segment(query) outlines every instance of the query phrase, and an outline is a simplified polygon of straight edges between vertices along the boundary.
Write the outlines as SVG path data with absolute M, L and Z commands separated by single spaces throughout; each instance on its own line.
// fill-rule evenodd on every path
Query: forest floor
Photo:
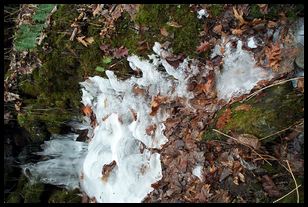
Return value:
M 13 37 L 13 45 L 6 54 L 8 62 L 5 66 L 4 89 L 4 122 L 8 129 L 11 119 L 26 132 L 27 136 L 10 137 L 5 145 L 7 149 L 12 146 L 21 151 L 28 144 L 39 144 L 48 139 L 50 134 L 65 133 L 63 126 L 67 121 L 78 119 L 87 112 L 80 102 L 81 96 L 79 83 L 94 75 L 106 77 L 105 70 L 112 70 L 122 80 L 139 75 L 130 71 L 127 56 L 134 54 L 144 58 L 151 54 L 154 43 L 159 42 L 171 52 L 165 57 L 169 64 L 176 68 L 187 57 L 198 60 L 202 64 L 219 71 L 223 68 L 224 46 L 213 56 L 216 45 L 225 45 L 224 39 L 234 36 L 243 42 L 243 50 L 252 53 L 257 65 L 276 74 L 275 78 L 265 81 L 261 81 L 248 93 L 227 101 L 218 100 L 215 88 L 215 73 L 210 73 L 206 78 L 196 77 L 190 80 L 189 89 L 196 95 L 191 104 L 198 110 L 188 110 L 180 100 L 170 109 L 172 116 L 166 120 L 165 136 L 169 139 L 161 151 L 163 178 L 153 185 L 154 191 L 145 198 L 144 202 L 223 202 L 227 203 L 256 202 L 304 202 L 304 66 L 303 59 L 304 47 L 295 41 L 296 22 L 304 16 L 303 5 L 244 4 L 240 5 L 222 4 L 174 5 L 117 5 L 113 4 L 37 5 L 21 5 L 15 13 L 8 11 L 7 17 L 15 16 L 14 33 L 8 34 Z M 11 187 L 10 192 L 5 198 L 7 202 L 41 202 L 46 199 L 50 202 L 81 202 L 81 198 L 75 199 L 70 192 L 61 193 L 46 196 L 42 186 L 38 187 L 36 200 L 30 200 L 34 193 L 22 175 L 14 184 L 7 182 Z M 90 202 L 84 195 L 83 202 Z M 231 41 L 235 49 L 237 42 Z M 158 106 L 165 103 L 158 101 Z

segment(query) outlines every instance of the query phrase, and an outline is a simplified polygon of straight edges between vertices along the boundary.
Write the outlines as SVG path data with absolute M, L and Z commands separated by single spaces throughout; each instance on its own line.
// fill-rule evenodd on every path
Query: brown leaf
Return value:
M 237 36 L 241 36 L 243 34 L 243 30 L 241 29 L 231 29 L 232 34 Z
M 248 134 L 242 134 L 238 136 L 238 140 L 239 142 L 252 147 L 255 149 L 259 149 L 260 147 L 260 143 L 258 138 L 252 135 Z
M 273 70 L 277 72 L 278 71 L 280 67 L 281 55 L 281 51 L 280 46 L 278 41 L 276 44 L 271 44 L 270 47 L 266 47 L 265 52 L 266 55 L 269 61 L 269 68 L 270 66 Z
M 92 113 L 92 111 L 91 107 L 87 105 L 88 106 L 83 107 L 83 109 L 82 110 L 85 115 L 86 116 L 90 117 Z
M 110 46 L 105 44 L 101 44 L 100 46 L 100 50 L 101 50 L 105 53 L 109 53 L 110 51 Z
M 217 193 L 212 196 L 210 201 L 214 203 L 230 203 L 231 199 L 227 190 L 221 189 L 215 191 L 215 193 Z
M 109 176 L 111 172 L 114 168 L 116 166 L 116 162 L 114 159 L 111 163 L 107 164 L 104 165 L 102 171 L 102 176 L 103 174 L 102 179 L 102 180 L 106 182 L 107 181 Z
M 128 55 L 128 49 L 123 46 L 122 46 L 119 48 L 114 49 L 113 54 L 114 57 L 119 58 L 124 57 Z
M 155 96 L 151 103 L 151 110 L 150 114 L 151 116 L 155 116 L 157 113 L 160 105 L 165 102 L 167 101 L 167 97 L 161 96 L 157 95 L 159 96 Z
M 85 46 L 86 48 L 88 45 L 88 43 L 84 40 L 82 40 L 86 37 L 84 36 L 80 37 L 77 37 L 78 42 L 79 42 Z
M 222 25 L 218 24 L 220 25 L 216 25 L 213 29 L 213 30 L 215 33 L 220 35 L 222 30 Z
M 95 9 L 92 14 L 93 14 L 94 17 L 102 11 L 102 5 L 101 4 L 97 4 L 97 5 Z
M 197 47 L 196 51 L 199 53 L 208 51 L 210 49 L 210 45 L 209 42 L 205 41 L 203 42 Z
M 281 196 L 281 193 L 273 181 L 268 175 L 264 175 L 263 177 L 262 175 L 262 185 L 264 189 L 268 194 L 271 197 L 277 197 Z
M 157 126 L 156 128 L 156 124 L 152 124 L 154 125 L 149 125 L 146 129 L 146 134 L 150 136 L 154 134 L 156 130 Z
M 251 105 L 247 104 L 242 104 L 238 106 L 235 108 L 235 111 L 248 111 L 252 108 Z
M 231 118 L 231 113 L 232 113 L 230 108 L 227 108 L 223 113 L 218 119 L 216 124 L 216 128 L 221 129 L 223 129 L 228 122 Z
M 233 9 L 234 17 L 239 21 L 240 25 L 238 26 L 243 26 L 241 25 L 248 23 L 244 20 L 243 15 L 243 11 L 241 10 L 237 11 L 237 10 L 234 6 Z
M 132 92 L 137 95 L 142 95 L 142 97 L 145 93 L 145 90 L 137 86 L 135 86 L 132 88 Z
M 160 34 L 163 36 L 167 37 L 169 34 L 165 27 L 161 27 L 163 28 L 160 28 Z
M 172 27 L 179 28 L 183 26 L 178 23 L 174 21 L 169 21 L 171 22 L 167 22 L 167 26 L 168 25 Z

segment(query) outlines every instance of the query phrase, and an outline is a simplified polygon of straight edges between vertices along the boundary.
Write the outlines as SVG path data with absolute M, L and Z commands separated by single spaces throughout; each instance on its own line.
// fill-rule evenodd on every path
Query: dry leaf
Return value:
M 84 36 L 80 37 L 77 37 L 78 42 L 79 42 L 85 46 L 86 48 L 88 45 L 88 43 L 84 40 L 82 40 L 86 37 Z
M 116 166 L 116 162 L 114 159 L 110 164 L 106 164 L 103 166 L 102 173 L 102 180 L 106 182 L 107 181 L 109 176 L 111 172 L 114 168 Z
M 161 27 L 163 28 L 160 28 L 160 34 L 163 36 L 167 37 L 169 34 L 165 27 Z
M 241 29 L 231 29 L 232 34 L 237 36 L 241 36 L 243 34 L 243 30 Z
M 88 44 L 92 44 L 94 42 L 94 38 L 92 37 L 87 37 L 89 38 L 85 38 L 85 40 Z
M 255 149 L 259 149 L 260 147 L 260 142 L 258 138 L 252 135 L 248 134 L 242 134 L 237 137 L 239 138 L 237 138 L 240 143 L 253 147 Z
M 145 90 L 137 86 L 134 86 L 132 89 L 133 93 L 137 95 L 144 95 L 145 94 Z
M 155 124 L 148 126 L 146 129 L 146 134 L 150 136 L 154 134 L 156 130 L 157 126 L 156 128 L 156 124 Z
M 83 109 L 82 110 L 85 115 L 86 116 L 90 117 L 92 113 L 92 111 L 91 107 L 87 105 L 88 106 L 83 107 Z
M 94 13 L 92 13 L 94 17 L 102 11 L 102 5 L 101 4 L 97 4 L 97 6 L 93 12 Z
M 203 42 L 197 47 L 196 51 L 199 53 L 208 51 L 210 49 L 210 45 L 209 42 L 205 41 Z
M 245 182 L 245 178 L 243 174 L 239 172 L 238 175 L 238 176 L 240 180 L 240 181 L 244 183 Z
M 216 25 L 213 29 L 213 30 L 215 33 L 220 35 L 222 30 L 222 25 L 218 24 L 220 25 Z
M 269 61 L 269 67 L 270 67 L 275 71 L 277 72 L 278 71 L 280 67 L 281 55 L 281 51 L 278 41 L 276 44 L 272 44 L 270 47 L 266 47 L 265 52 L 266 55 Z
M 172 27 L 179 28 L 183 26 L 174 21 L 170 21 L 172 22 L 167 22 L 167 26 L 168 25 Z
M 113 54 L 114 57 L 119 58 L 124 57 L 128 55 L 128 49 L 123 46 L 122 46 L 119 48 L 114 49 Z
M 167 101 L 167 97 L 161 96 L 157 95 L 159 96 L 155 96 L 151 103 L 151 110 L 150 115 L 153 116 L 157 114 L 158 110 L 160 105 Z
M 223 129 L 228 122 L 231 118 L 231 113 L 232 113 L 230 108 L 227 108 L 223 113 L 218 119 L 216 124 L 216 128 L 221 129 Z
M 248 23 L 244 20 L 243 15 L 243 11 L 242 10 L 238 11 L 237 11 L 235 7 L 233 7 L 234 16 L 240 23 L 239 27 L 240 26 L 243 26 L 241 25 Z

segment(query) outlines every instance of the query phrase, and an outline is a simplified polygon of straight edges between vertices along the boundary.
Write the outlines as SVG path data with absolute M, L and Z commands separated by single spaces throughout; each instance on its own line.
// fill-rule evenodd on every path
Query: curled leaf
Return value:
M 205 41 L 203 42 L 197 47 L 196 51 L 199 53 L 208 51 L 210 49 L 210 45 L 209 42 Z

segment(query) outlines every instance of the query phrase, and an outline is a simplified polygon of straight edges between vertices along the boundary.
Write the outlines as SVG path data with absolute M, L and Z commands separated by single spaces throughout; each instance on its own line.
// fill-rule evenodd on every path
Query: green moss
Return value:
M 29 79 L 27 80 L 22 81 L 19 85 L 19 89 L 21 92 L 22 93 L 26 95 L 29 95 L 33 97 L 37 97 L 38 96 L 40 92 L 38 91 L 38 87 L 32 82 Z
M 19 193 L 18 192 L 14 192 L 12 193 L 8 196 L 7 203 L 21 203 L 22 201 L 22 199 Z
M 250 7 L 250 11 L 249 15 L 254 18 L 263 18 L 264 16 L 260 11 L 260 7 L 256 4 L 251 4 Z
M 34 184 L 27 183 L 24 187 L 23 189 L 24 203 L 40 203 L 41 201 L 40 197 L 44 190 L 44 184 L 40 183 Z
M 196 54 L 195 50 L 197 45 L 199 42 L 198 35 L 201 29 L 201 24 L 198 20 L 194 12 L 190 11 L 189 5 L 169 5 L 143 5 L 139 10 L 136 16 L 136 22 L 140 24 L 149 28 L 149 29 L 145 34 L 141 34 L 143 39 L 147 41 L 150 45 L 152 47 L 155 41 L 162 42 L 167 41 L 171 42 L 171 47 L 176 54 L 183 52 L 187 55 L 194 57 Z M 170 35 L 168 37 L 164 37 L 160 34 L 160 30 L 164 26 Z M 179 28 L 168 25 L 168 22 L 175 22 L 182 26 Z M 175 38 L 172 38 L 172 33 Z
M 239 103 L 232 104 L 230 108 L 232 112 L 231 117 L 224 128 L 220 130 L 226 133 L 232 131 L 238 133 L 244 133 L 253 135 L 260 138 L 270 135 L 287 127 L 293 124 L 298 120 L 303 117 L 304 97 L 303 95 L 298 93 L 292 88 L 291 84 L 282 84 L 284 85 L 277 86 L 267 89 L 259 95 L 244 103 L 253 106 L 249 111 L 236 111 L 235 108 L 241 104 Z M 225 107 L 218 112 L 213 122 L 208 129 L 215 128 L 217 120 L 225 110 Z M 205 132 L 205 138 L 210 137 L 216 138 L 217 135 L 211 136 L 212 132 Z M 281 135 L 277 135 L 262 141 L 265 142 L 269 142 Z
M 223 11 L 223 9 L 224 5 L 222 4 L 211 4 L 209 7 L 209 11 L 212 16 L 212 17 L 216 17 L 220 16 Z
M 78 195 L 76 195 L 80 192 L 77 190 L 72 191 L 62 190 L 58 190 L 51 194 L 51 195 L 48 200 L 48 203 L 80 203 L 81 201 L 81 197 Z

